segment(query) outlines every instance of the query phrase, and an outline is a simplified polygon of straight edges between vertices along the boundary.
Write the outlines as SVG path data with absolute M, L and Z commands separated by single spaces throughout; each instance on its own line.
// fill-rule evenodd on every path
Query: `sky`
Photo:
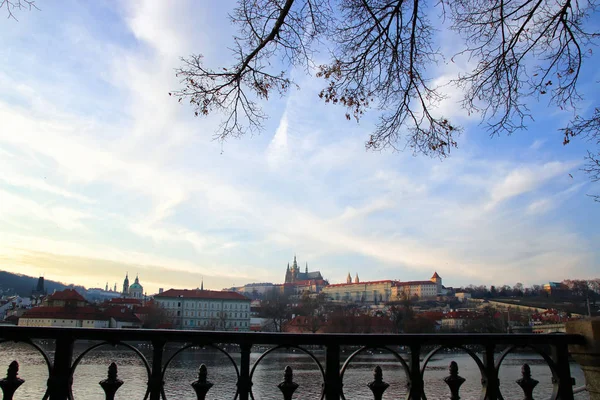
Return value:
M 342 283 L 349 272 L 363 280 L 426 280 L 437 270 L 446 286 L 537 284 L 571 278 L 598 278 L 600 205 L 586 195 L 600 191 L 581 170 L 587 144 L 577 141 L 563 147 L 559 130 L 573 114 L 537 102 L 531 105 L 537 117 L 524 132 L 491 138 L 478 119 L 458 107 L 456 90 L 448 89 L 449 98 L 440 104 L 439 112 L 465 127 L 458 146 L 446 160 L 433 159 L 403 151 L 366 152 L 364 144 L 376 118 L 346 122 L 344 109 L 319 104 L 318 93 L 323 83 L 296 70 L 289 71 L 301 88 L 263 105 L 269 117 L 262 133 L 221 143 L 212 139 L 221 117 L 194 118 L 192 109 L 167 95 L 181 86 L 174 72 L 184 55 L 202 53 L 210 67 L 228 65 L 233 29 L 226 18 L 234 2 L 160 1 L 151 0 L 86 2 L 49 0 L 36 2 L 40 10 L 18 12 L 18 21 L 0 18 L 0 225 L 0 269 L 90 287 L 121 286 L 126 273 L 138 276 L 148 295 L 162 289 L 203 287 L 216 290 L 252 282 L 282 283 L 287 263 L 296 255 L 300 266 L 319 271 L 332 283 Z M 600 73 L 588 65 L 583 78 L 583 113 L 600 99 L 595 89 Z M 434 74 L 441 83 L 464 67 L 458 62 L 439 65 Z

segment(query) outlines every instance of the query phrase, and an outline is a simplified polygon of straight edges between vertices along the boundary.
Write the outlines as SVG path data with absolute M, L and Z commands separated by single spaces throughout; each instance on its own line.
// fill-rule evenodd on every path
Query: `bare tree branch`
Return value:
M 10 19 L 18 20 L 15 15 L 15 11 L 20 11 L 23 9 L 29 9 L 27 10 L 35 9 L 39 10 L 35 3 L 35 0 L 0 0 L 0 9 L 5 8 L 7 13 L 7 18 Z
M 215 70 L 204 66 L 201 54 L 189 56 L 177 71 L 184 88 L 171 93 L 181 101 L 190 101 L 197 115 L 206 115 L 214 111 L 222 112 L 225 116 L 217 137 L 222 140 L 261 128 L 265 117 L 258 102 L 269 98 L 273 92 L 283 96 L 293 83 L 285 73 L 290 66 L 302 66 L 308 74 L 314 69 L 313 54 L 318 45 L 325 45 L 330 53 L 331 61 L 317 67 L 317 76 L 327 82 L 320 94 L 325 103 L 342 105 L 347 109 L 346 118 L 359 120 L 367 111 L 373 109 L 379 113 L 379 122 L 366 141 L 367 149 L 401 148 L 408 147 L 419 153 L 443 157 L 456 147 L 461 128 L 439 113 L 436 107 L 444 97 L 443 87 L 433 87 L 427 68 L 443 59 L 435 44 L 435 27 L 428 18 L 434 8 L 438 8 L 463 40 L 462 47 L 454 56 L 466 55 L 476 66 L 453 81 L 464 92 L 462 106 L 470 112 L 480 113 L 491 134 L 511 133 L 526 126 L 527 120 L 533 118 L 528 107 L 529 101 L 546 97 L 553 106 L 575 110 L 581 99 L 578 89 L 582 65 L 598 41 L 600 34 L 587 26 L 598 11 L 597 0 L 265 0 L 238 0 L 238 6 L 230 18 L 240 31 L 234 38 L 234 66 Z M 564 131 L 566 143 L 575 136 L 598 138 L 600 116 L 597 108 L 591 118 L 576 117 Z M 282 61 L 281 70 L 274 70 L 272 60 Z M 592 152 L 587 156 L 592 163 L 599 158 Z

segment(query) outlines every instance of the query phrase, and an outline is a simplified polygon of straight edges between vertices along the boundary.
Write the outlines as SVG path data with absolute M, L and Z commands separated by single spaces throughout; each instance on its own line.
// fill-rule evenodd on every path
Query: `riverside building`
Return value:
M 168 327 L 176 329 L 217 330 L 240 331 L 248 331 L 250 327 L 250 306 L 251 300 L 239 293 L 224 291 L 213 291 L 201 289 L 170 289 L 154 296 L 154 301 L 164 311 L 164 320 Z

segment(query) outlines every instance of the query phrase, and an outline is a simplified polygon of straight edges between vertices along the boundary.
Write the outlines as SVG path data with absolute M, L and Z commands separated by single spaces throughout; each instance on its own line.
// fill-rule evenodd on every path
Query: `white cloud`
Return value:
M 530 149 L 533 150 L 538 150 L 545 144 L 547 140 L 545 139 L 537 139 L 530 145 Z
M 267 162 L 271 168 L 276 169 L 280 167 L 289 159 L 290 155 L 288 144 L 288 120 L 287 113 L 284 112 L 283 116 L 281 117 L 279 125 L 267 149 Z
M 520 167 L 512 170 L 502 181 L 498 182 L 491 188 L 490 195 L 490 200 L 485 207 L 488 210 L 492 209 L 502 202 L 525 193 L 531 192 L 539 187 L 549 180 L 557 177 L 563 174 L 565 175 L 579 164 L 578 162 L 549 162 L 542 165 L 528 166 Z

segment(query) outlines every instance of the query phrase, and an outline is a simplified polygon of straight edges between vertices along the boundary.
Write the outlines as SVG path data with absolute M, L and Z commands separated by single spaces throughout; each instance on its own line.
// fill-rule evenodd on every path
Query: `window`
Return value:
M 177 306 L 180 307 L 181 307 L 181 302 L 178 302 Z

